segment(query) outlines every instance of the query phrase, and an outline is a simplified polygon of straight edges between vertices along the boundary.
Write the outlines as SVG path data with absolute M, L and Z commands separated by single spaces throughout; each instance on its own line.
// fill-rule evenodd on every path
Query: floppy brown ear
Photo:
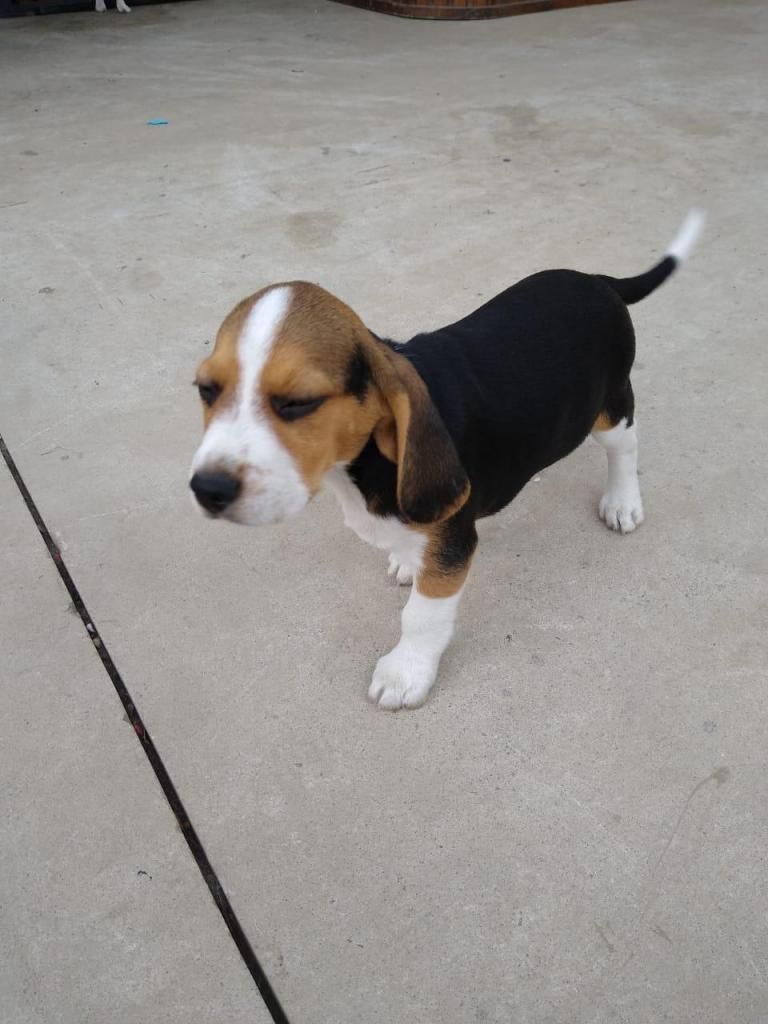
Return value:
M 374 373 L 389 411 L 374 430 L 374 440 L 383 455 L 397 464 L 397 498 L 400 511 L 406 520 L 418 524 L 433 524 L 447 519 L 465 504 L 470 495 L 470 483 L 451 438 L 436 408 L 422 379 L 408 360 L 399 354 L 386 351 L 384 368 L 378 359 L 381 372 Z

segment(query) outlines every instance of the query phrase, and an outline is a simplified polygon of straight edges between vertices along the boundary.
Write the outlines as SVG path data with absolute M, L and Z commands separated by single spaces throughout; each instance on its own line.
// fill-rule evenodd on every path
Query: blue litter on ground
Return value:
M 166 125 L 169 123 L 167 119 L 156 118 L 155 119 L 151 119 L 146 122 L 148 126 L 155 126 Z

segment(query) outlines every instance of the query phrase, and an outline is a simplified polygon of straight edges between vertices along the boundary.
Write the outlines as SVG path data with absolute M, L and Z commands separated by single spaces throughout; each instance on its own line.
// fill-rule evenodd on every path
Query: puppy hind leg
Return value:
M 592 430 L 592 437 L 605 449 L 607 457 L 607 480 L 606 489 L 599 503 L 599 515 L 608 528 L 625 534 L 633 531 L 644 521 L 644 513 L 638 478 L 638 445 L 636 424 L 633 417 L 634 404 L 630 385 L 623 399 L 624 410 L 612 408 L 599 416 Z
M 413 571 L 406 559 L 401 561 L 401 558 L 396 554 L 392 552 L 389 556 L 388 567 L 388 575 L 395 578 L 399 586 L 410 586 L 413 582 Z

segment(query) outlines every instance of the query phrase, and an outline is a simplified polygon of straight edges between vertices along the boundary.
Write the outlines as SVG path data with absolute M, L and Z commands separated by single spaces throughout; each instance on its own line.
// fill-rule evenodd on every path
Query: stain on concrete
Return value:
M 608 937 L 605 930 L 599 924 L 595 922 L 595 928 L 610 954 L 615 952 L 615 947 Z
M 321 248 L 332 244 L 335 240 L 337 230 L 341 223 L 342 218 L 336 213 L 329 211 L 314 211 L 310 210 L 294 213 L 288 218 L 287 231 L 289 238 L 296 246 L 304 248 Z

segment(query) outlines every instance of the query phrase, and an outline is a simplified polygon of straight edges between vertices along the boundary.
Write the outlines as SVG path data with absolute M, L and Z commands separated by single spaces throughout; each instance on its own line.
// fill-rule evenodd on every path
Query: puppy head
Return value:
M 298 513 L 321 487 L 323 477 L 334 465 L 354 460 L 372 435 L 382 452 L 398 465 L 398 497 L 405 518 L 418 522 L 436 522 L 466 500 L 468 485 L 451 442 L 420 378 L 407 361 L 376 341 L 351 309 L 316 285 L 299 282 L 271 286 L 240 303 L 221 324 L 212 355 L 199 366 L 196 379 L 204 410 L 205 435 L 193 461 L 190 485 L 200 506 L 208 515 L 250 525 L 280 521 Z

